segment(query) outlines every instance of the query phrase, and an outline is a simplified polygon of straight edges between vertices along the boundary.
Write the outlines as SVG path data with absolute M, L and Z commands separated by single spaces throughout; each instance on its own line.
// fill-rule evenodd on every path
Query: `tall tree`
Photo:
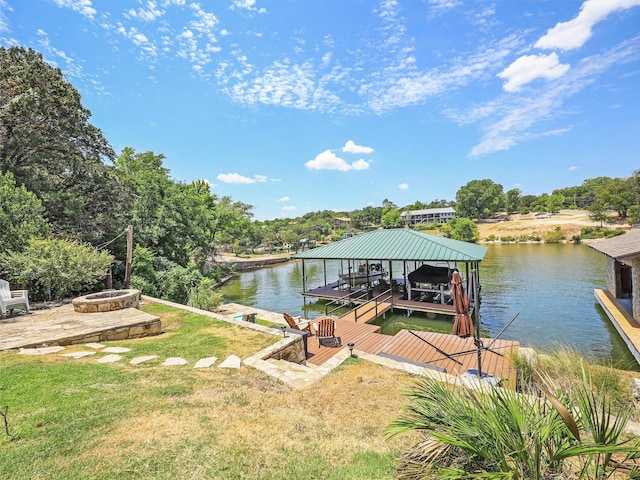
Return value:
M 0 241 L 0 254 L 9 251 L 21 252 L 31 238 L 45 238 L 49 232 L 48 225 L 42 215 L 44 210 L 39 199 L 23 186 L 17 187 L 12 173 L 8 171 L 5 175 L 0 172 L 0 232 L 2 232 L 2 241 Z
M 90 123 L 90 111 L 82 106 L 80 94 L 65 78 L 61 71 L 45 62 L 41 54 L 21 47 L 0 48 L 0 171 L 12 172 L 18 185 L 23 185 L 41 199 L 53 232 L 96 242 L 103 240 L 112 233 L 119 220 L 115 218 L 121 209 L 118 204 L 119 194 L 118 184 L 104 161 L 113 161 L 114 153 L 100 130 Z
M 614 178 L 596 189 L 596 194 L 599 202 L 607 207 L 616 210 L 620 218 L 626 218 L 628 209 L 637 202 L 637 196 L 634 190 L 634 184 L 633 177 L 625 180 L 618 178 Z
M 507 214 L 513 213 L 518 211 L 520 207 L 520 202 L 522 194 L 522 190 L 515 188 L 506 192 L 505 197 L 505 207 Z
M 499 211 L 503 204 L 503 187 L 489 179 L 472 180 L 458 190 L 456 194 L 457 210 L 457 216 L 480 219 L 489 216 Z

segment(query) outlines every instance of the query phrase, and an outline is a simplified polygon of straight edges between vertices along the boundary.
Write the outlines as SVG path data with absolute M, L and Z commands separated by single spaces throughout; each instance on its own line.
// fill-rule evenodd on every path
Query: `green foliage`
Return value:
M 2 232 L 2 242 L 0 242 L 0 254 L 9 251 L 21 251 L 32 237 L 39 238 L 47 237 L 49 233 L 49 227 L 42 215 L 44 209 L 37 197 L 23 186 L 16 187 L 15 180 L 11 171 L 4 174 L 0 173 L 0 232 Z
M 557 213 L 564 207 L 565 199 L 563 195 L 555 193 L 547 197 L 545 202 L 546 206 L 546 211 L 547 211 L 553 214 Z
M 629 207 L 638 203 L 638 195 L 634 190 L 635 182 L 632 176 L 628 179 L 613 178 L 596 189 L 596 195 L 599 203 L 607 207 L 617 211 L 619 218 L 626 218 Z
M 0 103 L 3 107 L 0 119 L 0 171 L 13 173 L 17 185 L 22 185 L 41 200 L 52 232 L 95 243 L 105 240 L 121 227 L 121 215 L 124 206 L 118 182 L 104 162 L 113 160 L 114 153 L 101 132 L 89 122 L 91 112 L 82 106 L 80 94 L 65 78 L 61 70 L 53 67 L 37 52 L 20 47 L 0 48 Z
M 396 228 L 402 226 L 402 221 L 400 211 L 395 208 L 391 208 L 384 213 L 381 220 L 381 226 L 384 228 Z
M 113 259 L 111 255 L 104 251 L 100 251 L 89 245 L 74 241 L 68 241 L 56 239 L 31 239 L 25 249 L 21 252 L 12 252 L 0 258 L 0 268 L 5 276 L 15 280 L 17 284 L 29 287 L 31 299 L 61 299 L 93 289 L 98 283 L 104 279 Z
M 202 275 L 195 264 L 190 262 L 186 267 L 181 266 L 172 262 L 164 260 L 161 267 L 157 272 L 159 285 L 158 289 L 160 297 L 171 301 L 183 304 L 187 304 L 189 296 L 189 292 L 195 287 L 199 285 L 202 279 Z M 156 259 L 156 265 L 158 265 L 158 260 L 164 259 Z
M 479 237 L 478 228 L 475 222 L 467 218 L 454 218 L 446 224 L 442 226 L 441 230 L 442 234 L 450 238 L 457 240 L 469 242 L 473 242 L 477 241 Z
M 601 227 L 582 227 L 580 233 L 580 237 L 584 239 L 592 239 L 609 238 L 626 233 L 623 229 L 618 228 L 614 229 L 605 228 Z
M 458 190 L 456 194 L 457 214 L 462 217 L 481 219 L 491 215 L 499 211 L 502 207 L 504 202 L 503 189 L 502 185 L 494 183 L 491 179 L 484 179 L 482 180 L 472 180 Z
M 522 193 L 520 189 L 515 188 L 510 190 L 505 193 L 505 209 L 508 215 L 515 212 L 520 208 L 520 204 Z
M 560 243 L 566 240 L 566 236 L 559 226 L 554 231 L 548 232 L 544 235 L 544 243 Z
M 189 291 L 189 295 L 187 305 L 207 311 L 213 311 L 222 304 L 222 295 L 214 290 L 215 281 L 208 278 L 203 278 L 198 285 L 194 287 Z
M 512 390 L 496 387 L 479 389 L 463 386 L 454 386 L 432 379 L 420 380 L 411 391 L 405 393 L 407 401 L 405 414 L 392 423 L 388 431 L 392 436 L 413 430 L 423 434 L 423 440 L 401 457 L 399 463 L 399 478 L 423 478 L 459 479 L 480 478 L 542 480 L 554 477 L 599 479 L 612 470 L 608 463 L 611 454 L 627 455 L 632 458 L 640 454 L 640 445 L 636 442 L 626 442 L 622 434 L 629 417 L 629 408 L 614 409 L 605 395 L 594 393 L 592 381 L 584 374 L 583 383 L 568 391 L 542 384 L 537 387 L 544 395 L 520 394 Z
M 153 265 L 154 255 L 150 249 L 138 245 L 133 249 L 130 287 L 140 290 L 143 294 L 154 297 L 158 297 L 158 278 L 155 269 Z

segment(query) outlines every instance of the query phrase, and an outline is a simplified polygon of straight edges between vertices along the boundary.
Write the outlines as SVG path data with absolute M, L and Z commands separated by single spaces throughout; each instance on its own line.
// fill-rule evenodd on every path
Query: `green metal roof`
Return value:
M 291 258 L 300 259 L 340 259 L 363 260 L 394 260 L 478 262 L 483 259 L 487 251 L 486 247 L 470 243 L 422 233 L 407 229 L 386 229 L 373 231 L 296 254 Z

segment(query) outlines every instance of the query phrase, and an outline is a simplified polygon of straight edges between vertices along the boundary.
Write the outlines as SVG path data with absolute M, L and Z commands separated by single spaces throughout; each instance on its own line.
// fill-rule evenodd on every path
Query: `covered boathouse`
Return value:
M 608 239 L 591 242 L 590 247 L 606 255 L 607 259 L 607 290 L 595 289 L 596 298 L 638 362 L 640 364 L 640 228 L 635 228 L 625 234 Z
M 292 258 L 302 260 L 303 278 L 303 296 L 358 304 L 384 294 L 388 290 L 389 294 L 383 300 L 391 302 L 393 308 L 438 314 L 455 315 L 455 308 L 450 304 L 449 281 L 453 269 L 457 269 L 467 281 L 467 294 L 473 304 L 477 292 L 472 290 L 472 286 L 479 286 L 478 270 L 487 250 L 484 246 L 401 228 L 376 230 L 296 254 Z M 324 285 L 310 285 L 306 284 L 305 261 L 323 261 L 324 275 Z M 340 275 L 336 278 L 327 278 L 327 262 L 340 262 Z

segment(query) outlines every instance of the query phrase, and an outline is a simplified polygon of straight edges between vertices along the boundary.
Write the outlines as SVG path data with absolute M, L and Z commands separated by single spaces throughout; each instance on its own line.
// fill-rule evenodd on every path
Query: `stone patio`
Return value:
M 0 320 L 0 351 L 21 348 L 30 348 L 43 346 L 67 345 L 93 342 L 122 340 L 130 338 L 137 338 L 161 333 L 161 323 L 159 317 L 146 313 L 134 308 L 129 308 L 108 312 L 86 313 L 75 312 L 72 304 L 41 310 L 34 310 L 29 314 L 13 314 L 8 318 Z

